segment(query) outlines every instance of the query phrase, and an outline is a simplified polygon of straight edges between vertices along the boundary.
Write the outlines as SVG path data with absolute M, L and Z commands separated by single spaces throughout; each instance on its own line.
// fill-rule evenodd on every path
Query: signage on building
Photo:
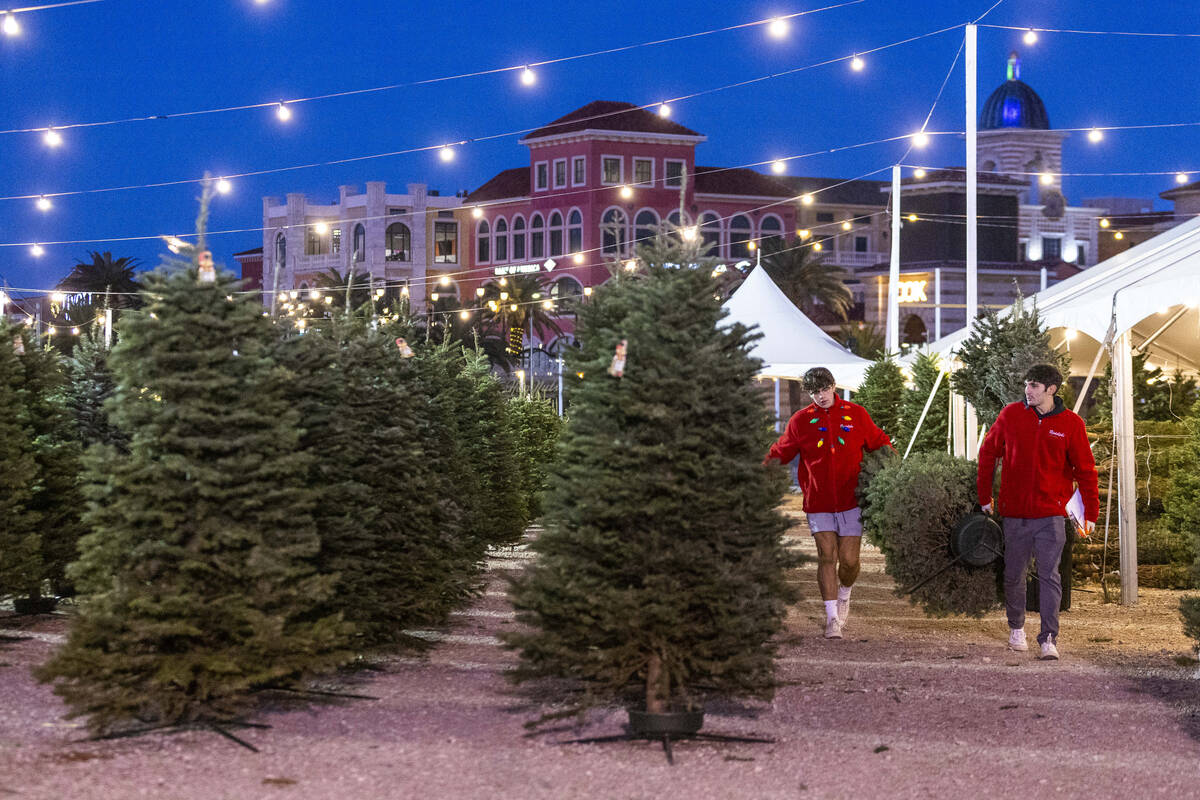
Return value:
M 904 303 L 927 302 L 927 297 L 925 289 L 928 282 L 924 280 L 917 280 L 903 281 L 898 281 L 898 303 Z
M 498 266 L 494 268 L 494 275 L 499 276 L 504 276 L 518 274 L 526 274 L 537 273 L 544 269 L 548 271 L 553 270 L 557 263 L 552 259 L 548 259 L 543 262 L 539 262 L 520 264 L 514 264 Z

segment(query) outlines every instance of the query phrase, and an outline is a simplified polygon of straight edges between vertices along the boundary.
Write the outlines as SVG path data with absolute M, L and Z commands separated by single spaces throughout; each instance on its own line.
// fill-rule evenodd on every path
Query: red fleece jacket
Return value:
M 981 505 L 991 503 L 996 460 L 1002 458 L 1001 487 L 997 510 L 1001 516 L 1031 519 L 1065 515 L 1065 507 L 1077 484 L 1083 500 L 1086 520 L 1097 521 L 1099 508 L 1097 472 L 1083 421 L 1078 415 L 1064 407 L 1061 400 L 1055 397 L 1055 409 L 1043 416 L 1021 401 L 1005 406 L 985 438 L 979 453 L 977 484 L 978 498 Z
M 862 406 L 837 398 L 829 409 L 822 409 L 814 403 L 795 413 L 789 421 L 783 434 L 770 449 L 766 459 L 776 459 L 785 464 L 800 456 L 797 472 L 798 482 L 803 492 L 803 509 L 809 513 L 829 513 L 846 511 L 857 506 L 856 489 L 864 450 L 873 450 L 892 445 L 889 438 L 874 422 Z

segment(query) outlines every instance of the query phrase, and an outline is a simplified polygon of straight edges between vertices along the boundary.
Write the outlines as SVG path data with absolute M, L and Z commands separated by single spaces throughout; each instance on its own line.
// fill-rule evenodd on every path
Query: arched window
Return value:
M 903 343 L 916 345 L 925 343 L 927 339 L 927 328 L 925 323 L 920 316 L 914 314 L 910 314 L 905 321 L 903 329 Z
M 577 209 L 573 209 L 568 216 L 568 242 L 567 251 L 572 254 L 579 253 L 583 250 L 583 222 L 581 212 Z
M 286 266 L 286 238 L 284 233 L 280 232 L 277 236 L 275 242 L 275 260 L 277 268 Z
M 481 263 L 489 262 L 490 258 L 490 227 L 487 220 L 481 220 L 478 225 L 477 232 L 477 261 Z
M 530 255 L 532 258 L 539 259 L 544 257 L 545 239 L 543 218 L 540 214 L 536 214 L 531 218 L 530 229 Z
M 770 253 L 783 247 L 784 242 L 782 221 L 777 216 L 769 215 L 760 220 L 760 246 L 766 248 L 766 252 Z
M 354 262 L 365 262 L 366 237 L 365 239 L 365 227 L 360 223 L 355 226 L 353 235 Z
M 583 298 L 583 288 L 581 283 L 572 276 L 563 276 L 552 283 L 549 287 L 548 295 L 555 303 L 555 312 L 559 314 L 574 313 L 575 307 Z
M 659 221 L 657 214 L 651 209 L 642 209 L 635 218 L 634 247 L 650 245 L 656 234 Z
M 563 218 L 560 212 L 554 210 L 549 219 L 550 245 L 550 256 L 561 256 L 563 253 Z
M 730 222 L 729 241 L 731 258 L 746 258 L 750 256 L 749 244 L 752 234 L 752 226 L 749 218 L 744 215 L 735 215 Z
M 701 251 L 705 255 L 720 257 L 721 253 L 721 229 L 719 217 L 715 213 L 707 212 L 701 216 L 700 232 L 702 240 Z
M 499 262 L 508 260 L 508 226 L 505 218 L 500 218 L 496 220 L 494 230 L 494 251 L 495 261 Z
M 526 227 L 524 217 L 516 216 L 513 221 L 512 226 L 512 259 L 516 261 L 523 260 L 526 254 L 526 237 L 525 233 Z
M 385 261 L 411 261 L 411 232 L 406 224 L 399 222 L 395 222 L 388 226 L 385 236 Z
M 626 231 L 627 219 L 624 211 L 618 208 L 611 208 L 605 212 L 601 220 L 602 250 L 603 254 L 623 254 L 626 249 Z
M 670 212 L 667 218 L 668 227 L 672 234 L 678 238 L 682 238 L 682 233 L 684 229 L 690 227 L 692 223 L 690 216 L 677 210 Z

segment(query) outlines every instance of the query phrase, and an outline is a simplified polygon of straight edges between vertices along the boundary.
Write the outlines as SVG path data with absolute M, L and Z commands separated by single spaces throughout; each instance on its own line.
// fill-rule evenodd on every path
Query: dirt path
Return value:
M 1178 664 L 1190 651 L 1175 610 L 1177 594 L 1147 592 L 1137 609 L 1101 605 L 1095 595 L 1077 593 L 1075 608 L 1063 616 L 1060 663 L 1005 652 L 1006 624 L 999 612 L 982 620 L 932 619 L 894 596 L 879 553 L 867 548 L 844 641 L 826 641 L 820 635 L 823 612 L 816 595 L 813 565 L 795 574 L 806 594 L 789 618 L 778 671 L 784 684 L 771 705 L 728 705 L 709 710 L 706 731 L 774 737 L 770 745 L 679 743 L 670 768 L 658 744 L 563 745 L 566 738 L 620 733 L 624 723 L 622 712 L 596 713 L 583 728 L 526 738 L 521 724 L 537 714 L 500 676 L 514 656 L 499 647 L 495 634 L 513 624 L 500 576 L 526 562 L 527 554 L 515 551 L 493 559 L 487 594 L 449 629 L 424 633 L 438 644 L 423 658 L 398 658 L 344 686 L 379 699 L 271 708 L 260 717 L 273 728 L 237 732 L 262 750 L 256 755 L 210 733 L 189 732 L 99 743 L 82 743 L 83 730 L 62 718 L 62 704 L 27 674 L 61 639 L 65 621 L 41 617 L 31 628 L 1 617 L 0 644 L 0 798 L 230 798 L 739 798 L 984 798 L 1036 792 L 1038 796 L 1097 798 L 1200 796 L 1200 694 L 1194 666 Z M 799 524 L 791 533 L 811 551 L 811 541 Z

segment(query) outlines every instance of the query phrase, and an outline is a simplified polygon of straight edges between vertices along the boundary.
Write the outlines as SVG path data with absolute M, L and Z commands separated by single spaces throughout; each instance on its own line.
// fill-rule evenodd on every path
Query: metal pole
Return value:
M 970 327 L 978 312 L 978 245 L 977 192 L 977 26 L 970 24 L 965 26 L 966 95 L 965 99 L 966 133 L 966 212 L 967 219 L 966 238 L 966 311 L 965 326 Z
M 106 307 L 104 317 L 104 337 L 105 349 L 111 349 L 113 328 L 113 322 L 112 309 Z
M 934 399 L 942 381 L 946 373 L 939 370 L 939 372 L 934 384 L 920 415 L 910 439 L 903 455 L 905 459 L 908 457 L 917 438 L 930 407 Z
M 1136 474 L 1134 445 L 1135 441 L 1132 402 L 1132 360 L 1130 331 L 1126 331 L 1116 338 L 1112 357 L 1113 375 L 1113 423 L 1115 436 L 1118 477 L 1119 557 L 1121 584 L 1121 604 L 1128 606 L 1136 604 L 1138 588 L 1137 564 Z
M 563 401 L 563 370 L 564 360 L 561 354 L 560 354 L 557 360 L 558 368 L 558 413 L 560 417 L 564 416 Z
M 1043 266 L 1040 271 L 1040 289 L 1044 291 L 1048 286 L 1048 272 L 1047 267 Z
M 886 314 L 887 318 L 885 349 L 888 354 L 898 352 L 898 298 L 901 214 L 900 203 L 900 166 L 896 165 L 892 167 L 891 210 L 891 246 Z
M 780 406 L 780 389 L 779 378 L 774 378 L 774 410 L 775 418 L 774 429 L 777 434 L 781 431 Z
M 941 268 L 937 267 L 934 271 L 935 283 L 935 340 L 940 339 L 942 335 L 941 331 L 942 329 Z

